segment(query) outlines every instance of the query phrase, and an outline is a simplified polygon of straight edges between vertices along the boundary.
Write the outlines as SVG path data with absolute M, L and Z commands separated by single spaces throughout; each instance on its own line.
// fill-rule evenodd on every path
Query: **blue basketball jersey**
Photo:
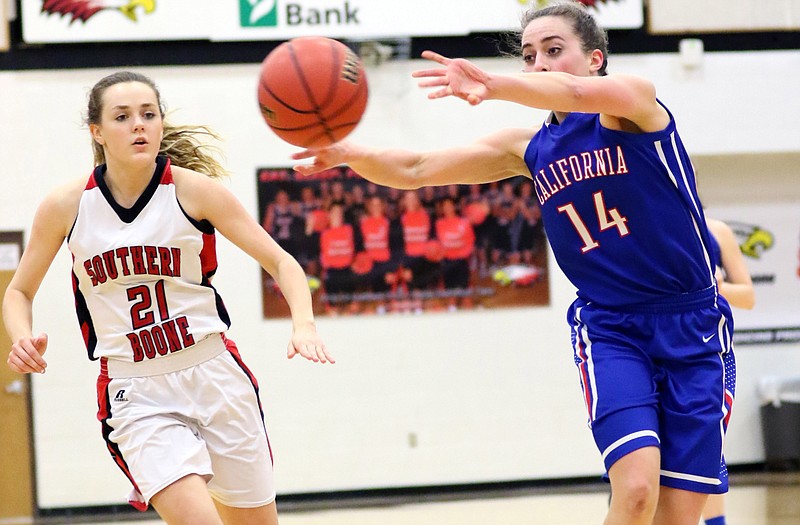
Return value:
M 694 170 L 677 132 L 672 114 L 668 127 L 658 132 L 637 134 L 603 128 L 598 114 L 571 113 L 560 123 L 546 122 L 529 143 L 525 155 L 542 211 L 543 223 L 557 262 L 583 299 L 610 307 L 674 301 L 682 295 L 706 289 L 714 285 L 712 262 L 709 253 L 709 235 L 697 193 Z
M 709 244 L 711 255 L 712 264 L 716 267 L 722 268 L 721 251 L 721 247 L 716 239 L 713 234 L 709 234 Z

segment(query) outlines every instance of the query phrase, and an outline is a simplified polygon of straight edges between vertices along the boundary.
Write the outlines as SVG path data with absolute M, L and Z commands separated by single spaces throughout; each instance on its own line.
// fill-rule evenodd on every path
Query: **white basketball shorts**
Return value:
M 256 380 L 242 362 L 233 344 L 226 340 L 228 348 L 209 360 L 182 370 L 147 377 L 101 378 L 98 384 L 100 419 L 103 424 L 103 434 L 112 456 L 134 486 L 129 502 L 143 511 L 153 496 L 172 483 L 190 474 L 197 474 L 207 478 L 210 495 L 222 504 L 233 507 L 252 508 L 271 503 L 275 497 L 271 452 L 265 427 Z

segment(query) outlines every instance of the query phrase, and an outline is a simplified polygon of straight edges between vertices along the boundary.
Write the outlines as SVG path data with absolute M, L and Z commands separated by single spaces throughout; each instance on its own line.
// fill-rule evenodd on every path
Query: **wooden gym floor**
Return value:
M 607 508 L 608 486 L 600 482 L 549 487 L 544 485 L 524 488 L 468 490 L 430 494 L 376 497 L 340 498 L 304 501 L 278 500 L 281 525 L 395 525 L 412 523 L 416 525 L 529 525 L 533 524 L 560 525 L 601 524 Z M 726 500 L 728 525 L 800 525 L 800 472 L 770 473 L 751 473 L 731 474 L 731 489 Z M 133 525 L 153 525 L 162 523 L 154 513 L 125 513 L 115 516 L 52 516 L 35 522 L 50 525 L 66 523 L 78 524 L 111 525 L 128 521 Z

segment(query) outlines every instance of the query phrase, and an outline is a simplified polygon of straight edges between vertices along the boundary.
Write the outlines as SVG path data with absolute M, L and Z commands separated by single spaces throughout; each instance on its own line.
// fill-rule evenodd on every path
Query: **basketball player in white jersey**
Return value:
M 216 269 L 215 234 L 217 230 L 260 263 L 278 282 L 291 309 L 293 330 L 287 357 L 298 354 L 314 362 L 334 362 L 316 331 L 307 280 L 299 264 L 268 235 L 226 188 L 211 179 L 225 173 L 219 163 L 205 152 L 195 134 L 209 132 L 203 128 L 165 126 L 159 92 L 150 78 L 124 71 L 99 80 L 90 93 L 87 118 L 95 152 L 95 168 L 90 177 L 71 182 L 48 195 L 36 212 L 28 246 L 3 301 L 3 317 L 13 344 L 7 360 L 10 369 L 20 373 L 44 373 L 48 336 L 32 334 L 32 301 L 43 278 L 65 238 L 73 257 L 73 286 L 78 317 L 90 359 L 101 361 L 98 383 L 98 415 L 107 447 L 116 463 L 133 484 L 130 502 L 142 511 L 151 503 L 167 523 L 201 525 L 258 523 L 277 525 L 271 455 L 256 380 L 242 361 L 235 344 L 223 335 L 230 322 L 223 302 L 210 281 Z

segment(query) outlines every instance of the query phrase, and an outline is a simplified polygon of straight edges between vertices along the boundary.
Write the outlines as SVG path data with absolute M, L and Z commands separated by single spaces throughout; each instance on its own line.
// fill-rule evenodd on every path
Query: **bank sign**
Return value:
M 530 2 L 519 0 L 408 0 L 401 1 L 371 0 L 21 0 L 21 15 L 24 40 L 29 43 L 50 43 L 165 40 L 257 41 L 264 40 L 278 41 L 299 36 L 316 35 L 355 40 L 425 36 L 454 36 L 477 32 L 516 30 L 519 26 L 519 18 Z M 591 8 L 603 25 L 609 28 L 635 28 L 643 25 L 642 0 L 606 0 Z
M 212 40 L 275 40 L 315 34 L 333 37 L 358 39 L 432 35 L 457 35 L 470 33 L 470 23 L 468 18 L 458 16 L 458 1 L 446 0 L 422 2 L 371 0 L 237 0 L 239 11 L 229 10 L 219 13 L 219 25 L 211 30 Z M 518 16 L 520 4 L 515 0 L 498 0 L 505 4 L 507 14 L 512 20 Z

